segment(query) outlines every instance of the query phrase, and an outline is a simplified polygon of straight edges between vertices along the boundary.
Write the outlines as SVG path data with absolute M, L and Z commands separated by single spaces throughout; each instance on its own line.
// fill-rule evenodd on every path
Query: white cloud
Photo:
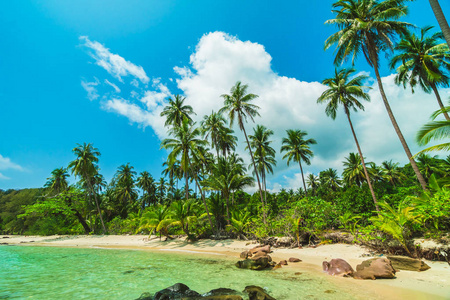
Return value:
M 87 93 L 87 98 L 92 101 L 98 98 L 99 97 L 98 92 L 96 86 L 100 85 L 99 84 L 99 82 L 96 78 L 96 81 L 92 82 L 89 82 L 82 80 L 81 83 L 82 86 Z
M 108 48 L 105 47 L 100 43 L 96 41 L 92 41 L 86 36 L 81 36 L 79 39 L 84 42 L 84 45 L 94 51 L 90 53 L 91 57 L 96 60 L 96 64 L 105 69 L 109 73 L 123 83 L 122 77 L 130 75 L 136 77 L 143 83 L 149 82 L 149 79 L 146 74 L 143 68 L 132 63 L 126 60 L 122 57 L 116 54 L 111 53 Z
M 120 93 L 121 91 L 119 87 L 113 83 L 112 84 L 109 80 L 105 79 L 105 83 L 109 85 L 113 88 L 116 93 Z
M 3 157 L 0 153 L 0 170 L 11 170 L 24 171 L 23 167 L 11 161 L 10 158 L 6 157 Z M 1 173 L 0 174 L 0 180 L 6 180 L 10 179 L 10 178 Z

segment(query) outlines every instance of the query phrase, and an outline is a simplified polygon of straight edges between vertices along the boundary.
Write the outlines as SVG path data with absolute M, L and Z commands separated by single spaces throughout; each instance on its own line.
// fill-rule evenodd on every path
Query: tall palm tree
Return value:
M 210 115 L 205 115 L 204 118 L 201 122 L 201 130 L 203 135 L 205 139 L 210 139 L 211 143 L 211 147 L 216 149 L 217 155 L 219 157 L 220 143 L 219 145 L 221 132 L 225 129 L 226 121 L 222 114 L 217 112 L 212 111 Z
M 335 191 L 341 186 L 342 182 L 339 178 L 337 174 L 337 170 L 335 169 L 330 168 L 328 169 L 323 171 L 319 173 L 319 180 L 321 184 L 323 186 L 331 188 L 331 190 Z
M 137 179 L 137 183 L 136 184 L 139 188 L 143 190 L 143 195 L 142 199 L 141 208 L 142 212 L 145 208 L 147 203 L 147 205 L 148 205 L 153 202 L 152 199 L 154 199 L 156 190 L 155 181 L 153 177 L 149 172 L 145 171 L 143 171 Z
M 317 144 L 316 139 L 305 139 L 307 133 L 306 131 L 289 129 L 290 130 L 286 130 L 287 138 L 282 138 L 282 146 L 280 152 L 286 152 L 282 159 L 287 159 L 287 165 L 289 166 L 290 161 L 298 162 L 300 169 L 302 177 L 303 185 L 305 192 L 305 196 L 307 196 L 307 190 L 305 182 L 303 170 L 301 162 L 302 160 L 307 165 L 311 164 L 310 160 L 314 155 L 311 149 L 310 150 L 310 145 Z
M 315 192 L 319 186 L 320 182 L 318 177 L 311 173 L 309 174 L 308 175 L 306 181 L 308 185 L 312 190 L 313 195 L 315 195 Z
M 276 162 L 275 157 L 276 152 L 274 148 L 269 145 L 273 142 L 268 139 L 274 134 L 273 130 L 271 130 L 262 125 L 257 125 L 257 127 L 253 129 L 255 134 L 249 136 L 250 144 L 254 151 L 255 161 L 257 165 L 257 169 L 260 173 L 262 183 L 264 187 L 264 193 L 265 205 L 267 205 L 267 197 L 266 178 L 266 174 L 269 173 L 273 174 L 273 166 L 276 166 Z
M 222 128 L 222 129 L 218 138 L 218 145 L 221 151 L 222 155 L 226 157 L 228 155 L 233 151 L 235 151 L 237 144 L 238 139 L 234 134 L 233 136 L 234 131 L 230 128 L 226 127 Z
M 430 5 L 442 31 L 448 46 L 450 49 L 450 28 L 441 8 L 439 3 L 438 0 L 429 0 Z
M 116 186 L 114 192 L 115 197 L 116 197 L 120 204 L 120 214 L 122 218 L 127 218 L 130 206 L 134 203 L 137 198 L 138 194 L 135 187 L 135 179 L 136 173 L 133 169 L 135 168 L 128 163 L 125 165 L 120 165 L 115 175 L 115 180 Z
M 164 201 L 166 197 L 167 186 L 167 182 L 164 177 L 160 177 L 160 178 L 156 185 L 156 193 L 159 199 L 159 203 L 164 203 Z
M 161 148 L 168 149 L 172 150 L 168 157 L 168 159 L 171 163 L 176 161 L 180 155 L 180 164 L 184 174 L 185 180 L 185 191 L 186 199 L 188 199 L 189 195 L 188 191 L 189 187 L 190 157 L 191 153 L 197 151 L 198 147 L 206 145 L 206 141 L 200 138 L 201 132 L 199 128 L 194 128 L 195 124 L 190 125 L 188 120 L 186 119 L 182 122 L 181 126 L 172 128 L 168 133 L 174 137 L 165 139 L 161 143 Z
M 169 102 L 167 106 L 163 110 L 160 115 L 162 117 L 166 116 L 165 126 L 181 126 L 184 120 L 187 120 L 191 125 L 192 119 L 190 115 L 195 113 L 190 105 L 183 105 L 186 98 L 179 95 L 175 95 L 173 100 L 169 97 Z
M 396 184 L 400 184 L 405 178 L 406 180 L 406 175 L 403 174 L 398 167 L 399 163 L 393 163 L 391 159 L 390 161 L 384 161 L 383 160 L 382 165 L 384 176 L 384 178 L 388 181 L 389 181 L 395 188 Z
M 334 121 L 339 106 L 342 106 L 347 117 L 353 137 L 355 141 L 364 171 L 365 176 L 376 208 L 378 210 L 377 200 L 374 192 L 364 159 L 350 116 L 350 111 L 352 110 L 356 112 L 359 109 L 364 110 L 364 105 L 358 100 L 361 99 L 366 101 L 370 101 L 370 97 L 364 90 L 363 81 L 369 77 L 362 75 L 357 76 L 352 79 L 350 77 L 355 73 L 355 69 L 345 69 L 335 70 L 335 76 L 324 80 L 322 83 L 329 87 L 317 100 L 318 103 L 327 103 L 325 111 L 327 115 L 331 117 Z
M 333 44 L 337 44 L 336 56 L 334 62 L 337 66 L 350 57 L 353 63 L 361 52 L 370 66 L 374 68 L 375 74 L 382 99 L 390 119 L 408 158 L 422 188 L 426 191 L 426 183 L 420 172 L 403 135 L 397 123 L 385 93 L 379 72 L 379 56 L 381 52 L 393 49 L 393 41 L 398 35 L 407 33 L 407 28 L 413 26 L 407 23 L 398 21 L 399 18 L 407 14 L 407 7 L 402 0 L 386 0 L 382 1 L 374 0 L 339 0 L 333 4 L 333 12 L 337 14 L 336 18 L 326 21 L 326 24 L 333 24 L 337 26 L 339 31 L 328 38 L 325 42 L 325 49 L 330 48 Z
M 44 187 L 49 188 L 52 193 L 57 194 L 58 194 L 68 189 L 68 183 L 67 179 L 69 175 L 66 168 L 61 167 L 61 168 L 54 169 L 51 173 L 51 177 L 47 178 L 47 181 Z
M 230 120 L 230 128 L 233 124 L 236 118 L 240 130 L 243 131 L 252 160 L 257 180 L 262 206 L 264 211 L 263 216 L 264 225 L 266 221 L 264 202 L 260 180 L 253 154 L 245 129 L 244 123 L 249 117 L 254 123 L 254 117 L 259 116 L 258 110 L 260 108 L 250 102 L 259 96 L 251 93 L 247 94 L 248 85 L 242 85 L 239 80 L 230 90 L 230 95 L 226 94 L 221 95 L 224 99 L 224 107 L 218 111 L 221 113 L 227 112 Z
M 343 162 L 344 168 L 342 175 L 344 180 L 348 185 L 355 184 L 360 187 L 364 181 L 365 179 L 366 181 L 365 172 L 363 166 L 361 162 L 361 158 L 359 154 L 351 153 L 349 153 L 349 157 L 345 157 L 346 161 Z
M 397 69 L 397 74 L 394 81 L 398 84 L 402 83 L 405 88 L 408 83 L 414 93 L 414 87 L 418 84 L 427 93 L 433 91 L 441 109 L 445 109 L 437 88 L 438 86 L 449 87 L 449 77 L 444 73 L 450 71 L 450 55 L 448 46 L 444 43 L 438 43 L 443 37 L 442 33 L 438 32 L 428 36 L 427 35 L 432 28 L 431 26 L 422 27 L 420 38 L 411 32 L 403 36 L 401 42 L 394 48 L 400 53 L 391 58 L 390 67 L 393 69 L 396 65 L 401 64 Z M 444 113 L 445 119 L 450 120 L 449 114 Z
M 444 110 L 439 110 L 433 113 L 432 117 L 432 121 L 424 125 L 421 129 L 417 134 L 416 139 L 419 145 L 424 145 L 428 144 L 432 140 L 450 139 L 450 121 L 446 120 L 435 120 L 441 113 L 446 112 L 450 112 L 450 106 L 446 106 Z M 450 142 L 446 142 L 441 144 L 440 144 L 429 147 L 419 152 L 418 154 L 433 151 L 450 151 Z
M 89 143 L 88 144 L 84 143 L 83 145 L 77 144 L 78 146 L 72 149 L 72 151 L 77 157 L 74 161 L 70 162 L 68 167 L 76 177 L 80 177 L 85 183 L 87 187 L 87 195 L 94 198 L 97 210 L 103 229 L 103 233 L 107 232 L 106 228 L 104 224 L 96 192 L 94 188 L 94 177 L 98 172 L 98 168 L 97 164 L 99 159 L 100 153 L 97 148 L 93 147 L 93 145 Z

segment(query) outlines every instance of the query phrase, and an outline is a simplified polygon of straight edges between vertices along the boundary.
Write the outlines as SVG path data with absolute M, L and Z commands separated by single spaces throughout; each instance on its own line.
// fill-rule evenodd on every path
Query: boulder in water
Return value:
M 263 256 L 263 257 L 248 259 L 244 259 L 246 260 L 239 261 L 235 264 L 237 268 L 256 270 L 261 270 L 266 268 L 270 266 L 269 261 L 269 257 L 267 256 Z
M 265 292 L 265 290 L 260 287 L 256 286 L 247 286 L 246 288 L 245 286 L 244 292 L 247 292 L 249 296 L 249 300 L 276 300 L 276 299 L 272 297 Z
M 201 297 L 201 295 L 195 291 L 191 290 L 187 285 L 181 283 L 177 283 L 165 289 L 159 291 L 154 295 L 153 300 L 168 300 L 186 298 L 190 298 Z

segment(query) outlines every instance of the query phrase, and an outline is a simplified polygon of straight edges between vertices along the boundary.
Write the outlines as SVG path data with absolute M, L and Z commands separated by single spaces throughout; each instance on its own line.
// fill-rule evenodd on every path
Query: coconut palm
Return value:
M 222 128 L 222 129 L 218 138 L 218 144 L 221 151 L 222 155 L 226 157 L 228 155 L 233 151 L 235 151 L 238 139 L 235 135 L 233 135 L 234 131 L 230 128 L 226 127 Z
M 349 156 L 345 158 L 347 160 L 343 162 L 344 169 L 342 175 L 345 182 L 349 185 L 355 184 L 360 187 L 365 180 L 366 180 L 364 168 L 363 167 L 361 158 L 359 154 L 351 153 L 349 153 Z
M 355 69 L 344 69 L 339 70 L 335 69 L 335 76 L 324 80 L 322 83 L 328 87 L 317 100 L 318 103 L 327 103 L 325 111 L 327 115 L 331 117 L 334 121 L 336 117 L 338 107 L 342 106 L 347 117 L 353 137 L 355 141 L 366 179 L 375 205 L 378 211 L 377 201 L 365 163 L 361 148 L 358 141 L 351 119 L 350 114 L 351 110 L 356 112 L 358 108 L 364 111 L 364 107 L 360 100 L 370 101 L 370 97 L 364 90 L 363 81 L 367 79 L 368 77 L 364 75 L 360 75 L 353 78 L 350 77 L 355 73 Z
M 443 110 L 439 110 L 433 113 L 432 117 L 432 121 L 424 125 L 421 129 L 417 134 L 416 139 L 419 145 L 425 145 L 433 140 L 450 139 L 450 121 L 446 120 L 438 121 L 435 120 L 441 113 L 450 111 L 450 105 Z M 419 152 L 418 154 L 423 153 L 434 151 L 450 151 L 450 142 L 435 145 L 427 148 Z
M 120 213 L 122 218 L 127 218 L 130 206 L 134 204 L 138 196 L 137 191 L 135 187 L 135 179 L 136 173 L 133 166 L 130 166 L 128 162 L 126 165 L 121 165 L 118 169 L 115 175 L 115 180 L 116 186 L 114 192 L 115 197 L 119 201 L 120 205 Z
M 249 102 L 253 100 L 259 96 L 251 93 L 247 94 L 248 85 L 242 85 L 239 80 L 231 89 L 230 94 L 223 94 L 224 102 L 224 107 L 218 111 L 221 113 L 227 112 L 230 120 L 230 128 L 233 124 L 236 118 L 240 129 L 244 134 L 251 157 L 255 172 L 259 189 L 260 197 L 264 212 L 263 215 L 263 221 L 266 223 L 263 194 L 262 193 L 261 183 L 252 151 L 245 129 L 244 123 L 249 117 L 254 123 L 254 117 L 259 116 L 258 111 L 259 107 Z
M 370 66 L 374 69 L 378 85 L 382 99 L 390 119 L 413 169 L 423 189 L 426 189 L 426 183 L 420 172 L 394 116 L 384 90 L 379 71 L 379 56 L 381 52 L 393 50 L 394 40 L 398 35 L 407 33 L 408 27 L 413 27 L 410 24 L 398 21 L 399 18 L 407 14 L 407 7 L 402 0 L 386 0 L 382 1 L 374 0 L 339 0 L 332 5 L 333 9 L 332 11 L 337 14 L 336 18 L 326 21 L 326 24 L 332 24 L 337 26 L 339 31 L 329 37 L 325 42 L 325 49 L 330 48 L 333 44 L 337 44 L 336 55 L 334 62 L 337 66 L 351 57 L 353 64 L 358 57 L 362 53 Z
M 434 14 L 437 20 L 442 31 L 448 46 L 450 49 L 450 28 L 445 17 L 438 1 L 439 0 L 429 0 L 429 2 L 432 8 Z
M 58 194 L 68 189 L 68 184 L 67 177 L 69 177 L 69 175 L 66 168 L 61 167 L 61 168 L 54 169 L 51 173 L 51 177 L 47 178 L 47 182 L 45 183 L 44 187 L 49 188 L 50 191 L 55 194 Z
M 427 180 L 434 174 L 441 174 L 442 172 L 440 168 L 440 161 L 437 156 L 432 156 L 425 153 L 421 153 L 415 158 L 417 158 L 417 162 L 420 170 Z
M 156 193 L 159 199 L 159 203 L 163 203 L 166 198 L 167 186 L 167 182 L 165 178 L 164 177 L 160 177 L 160 178 L 156 185 Z
M 146 204 L 148 205 L 155 202 L 151 199 L 155 199 L 155 195 L 156 189 L 155 181 L 151 174 L 147 171 L 143 171 L 137 179 L 137 183 L 136 184 L 139 188 L 143 190 L 143 194 L 141 206 L 141 210 L 143 211 L 146 206 Z
M 179 95 L 175 95 L 173 100 L 169 97 L 169 102 L 167 106 L 163 110 L 160 115 L 162 117 L 166 117 L 165 126 L 181 126 L 184 120 L 187 120 L 190 125 L 192 122 L 191 114 L 195 114 L 192 107 L 189 105 L 183 105 L 186 98 Z
M 306 165 L 310 165 L 311 163 L 310 159 L 315 155 L 313 153 L 310 149 L 310 145 L 317 144 L 316 139 L 305 139 L 307 132 L 305 131 L 288 129 L 290 130 L 286 130 L 287 138 L 282 138 L 282 146 L 280 152 L 286 152 L 282 159 L 287 159 L 287 165 L 289 166 L 290 161 L 298 162 L 300 169 L 302 177 L 303 184 L 305 192 L 305 196 L 307 196 L 307 190 L 305 182 L 303 170 L 302 166 L 301 161 L 305 162 Z
M 335 191 L 341 186 L 342 182 L 339 178 L 337 174 L 337 170 L 335 169 L 330 168 L 328 169 L 323 171 L 319 173 L 319 180 L 322 186 L 328 187 L 332 190 Z
M 406 89 L 406 85 L 410 85 L 414 93 L 414 87 L 418 84 L 427 93 L 433 91 L 441 109 L 445 109 L 437 88 L 439 86 L 448 87 L 449 83 L 449 78 L 445 72 L 450 70 L 450 54 L 448 51 L 448 46 L 444 43 L 438 43 L 444 36 L 439 32 L 435 33 L 430 36 L 428 34 L 432 27 L 428 26 L 421 29 L 420 38 L 411 32 L 403 36 L 401 42 L 394 48 L 400 53 L 391 58 L 390 67 L 393 69 L 396 65 L 400 64 L 397 70 L 397 74 L 394 81 L 398 84 L 402 84 Z M 444 113 L 445 119 L 450 120 L 449 114 Z
M 315 193 L 320 184 L 319 178 L 313 174 L 311 172 L 307 177 L 306 182 L 308 185 L 312 190 L 313 196 Z
M 168 227 L 174 222 L 169 216 L 169 206 L 165 205 L 158 204 L 157 206 L 153 207 L 153 209 L 145 211 L 141 218 L 140 222 L 139 227 L 136 232 L 137 234 L 143 230 L 148 230 L 151 236 L 153 230 L 160 233 L 160 241 L 162 233 L 166 238 L 169 238 Z
M 273 174 L 273 166 L 276 166 L 275 153 L 277 152 L 269 145 L 273 142 L 268 139 L 273 135 L 273 131 L 261 125 L 257 125 L 257 127 L 253 129 L 255 134 L 249 136 L 250 144 L 254 151 L 254 156 L 257 167 L 258 172 L 260 172 L 261 178 L 262 183 L 264 187 L 264 194 L 265 204 L 267 205 L 266 173 L 270 173 Z
M 103 229 L 103 233 L 106 233 L 106 228 L 104 224 L 96 192 L 94 188 L 94 181 L 95 177 L 98 173 L 98 168 L 97 164 L 99 159 L 100 153 L 97 148 L 93 147 L 93 145 L 89 143 L 88 144 L 84 143 L 83 145 L 77 144 L 78 146 L 72 149 L 72 151 L 77 157 L 74 161 L 70 162 L 68 167 L 76 177 L 80 177 L 86 185 L 87 189 L 86 189 L 88 198 L 93 197 L 96 205 L 97 210 Z
M 172 150 L 168 157 L 169 163 L 174 163 L 180 155 L 180 165 L 184 175 L 185 179 L 185 195 L 187 200 L 189 196 L 189 192 L 188 191 L 189 187 L 188 180 L 189 182 L 190 162 L 190 157 L 191 153 L 197 151 L 198 147 L 206 145 L 206 141 L 200 138 L 201 132 L 199 128 L 194 128 L 195 124 L 190 125 L 189 121 L 186 118 L 179 127 L 174 127 L 168 132 L 174 137 L 165 139 L 161 143 L 161 148 L 168 149 Z
M 398 167 L 399 163 L 393 163 L 391 159 L 390 161 L 384 161 L 382 162 L 383 174 L 384 178 L 389 182 L 395 187 L 396 185 L 401 183 L 402 181 L 406 179 L 406 175 L 403 174 Z
M 205 115 L 201 123 L 201 128 L 202 134 L 205 139 L 210 139 L 211 143 L 211 147 L 216 149 L 217 155 L 219 157 L 220 144 L 219 144 L 221 132 L 225 129 L 226 121 L 222 114 L 217 112 L 212 111 L 209 116 Z

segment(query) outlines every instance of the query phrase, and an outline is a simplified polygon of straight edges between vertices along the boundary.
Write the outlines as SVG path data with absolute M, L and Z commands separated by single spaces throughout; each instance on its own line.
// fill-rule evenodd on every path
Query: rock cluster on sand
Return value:
M 243 260 L 237 262 L 235 265 L 239 268 L 255 270 L 261 270 L 269 268 L 279 268 L 283 265 L 287 265 L 288 264 L 286 260 L 281 260 L 278 264 L 274 262 L 269 254 L 271 251 L 271 245 L 264 245 L 262 246 L 258 246 L 249 250 L 244 251 L 239 255 Z M 301 262 L 301 260 L 297 258 L 291 257 L 288 262 Z
M 244 294 L 234 290 L 226 288 L 220 288 L 212 290 L 204 294 L 199 293 L 190 289 L 186 284 L 178 283 L 152 295 L 149 293 L 143 293 L 137 300 L 243 300 Z M 276 300 L 266 293 L 265 290 L 257 286 L 246 286 L 243 292 L 248 293 L 248 300 Z

